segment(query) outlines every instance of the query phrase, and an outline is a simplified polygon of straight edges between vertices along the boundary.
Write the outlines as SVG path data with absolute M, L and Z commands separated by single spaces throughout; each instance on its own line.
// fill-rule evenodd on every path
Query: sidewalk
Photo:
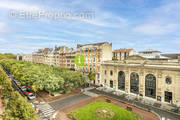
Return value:
M 97 97 L 98 95 L 98 94 L 91 92 L 88 91 L 93 89 L 95 88 L 89 87 L 89 88 L 85 88 L 83 94 L 93 97 Z

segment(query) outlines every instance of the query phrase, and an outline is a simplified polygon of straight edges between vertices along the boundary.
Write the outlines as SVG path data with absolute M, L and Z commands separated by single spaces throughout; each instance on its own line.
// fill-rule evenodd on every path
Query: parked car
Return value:
M 23 91 L 26 96 L 28 96 L 31 92 L 27 90 L 25 90 Z
M 22 85 L 20 85 L 20 89 L 23 91 L 27 90 L 26 86 Z
M 19 80 L 13 79 L 13 80 L 19 87 L 21 84 Z
M 29 100 L 30 99 L 31 100 L 36 98 L 34 94 L 33 93 L 29 93 L 27 96 Z

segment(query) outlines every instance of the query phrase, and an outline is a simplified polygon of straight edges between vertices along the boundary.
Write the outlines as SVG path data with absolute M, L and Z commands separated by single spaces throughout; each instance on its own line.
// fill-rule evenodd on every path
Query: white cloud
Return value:
M 2 43 L 6 42 L 6 40 L 2 38 L 0 38 L 0 42 Z
M 73 32 L 65 30 L 63 31 L 62 32 L 75 36 L 88 37 L 94 36 L 92 34 L 88 33 L 84 33 L 80 32 L 82 33 Z
M 101 10 L 95 12 L 95 17 L 91 19 L 75 19 L 86 23 L 87 23 L 98 26 L 103 27 L 119 28 L 123 26 L 125 26 L 129 24 L 128 22 L 129 22 L 128 20 L 124 18 L 113 14 L 105 11 L 99 11 Z M 100 14 L 102 15 L 99 15 Z
M 58 41 L 63 41 L 67 42 L 68 40 L 60 38 L 51 37 L 43 36 L 25 36 L 22 38 L 28 39 L 41 40 L 50 40 L 55 41 L 53 40 Z
M 92 5 L 88 4 L 82 0 L 78 0 L 78 1 L 72 3 L 71 5 L 75 5 L 70 8 L 71 11 L 75 11 L 78 9 L 73 7 L 77 4 L 85 5 L 87 7 L 83 9 L 86 10 L 92 10 L 92 20 L 91 18 L 87 19 L 71 18 L 70 19 L 77 21 L 86 23 L 97 26 L 104 27 L 109 27 L 116 28 L 121 27 L 127 24 L 129 22 L 126 19 L 116 15 L 112 13 L 107 11 L 101 10 L 99 6 L 93 4 L 93 8 L 92 9 Z M 47 10 L 41 6 L 34 4 L 20 2 L 12 1 L 1 1 L 0 4 L 0 8 L 2 8 L 12 10 L 21 10 L 30 11 L 43 10 Z M 50 9 L 53 9 L 58 10 L 62 10 L 62 7 L 66 10 L 67 9 L 68 11 L 69 7 L 69 1 L 68 3 L 63 1 L 62 4 L 63 6 L 59 6 L 61 7 L 57 9 L 53 8 Z M 39 21 L 47 22 L 50 20 L 46 19 L 48 20 L 43 19 L 39 19 Z M 95 16 L 93 16 L 93 9 L 95 13 Z M 80 7 L 83 8 L 82 6 Z M 68 4 L 65 4 L 66 3 Z
M 180 25 L 179 20 L 180 22 L 180 13 L 179 15 L 180 7 L 180 2 L 178 1 L 176 2 L 166 2 L 160 6 L 151 10 L 151 11 L 145 18 L 140 20 L 138 25 L 137 25 L 132 29 L 134 32 L 146 35 L 171 35 L 173 33 L 177 33 L 178 30 L 179 32 Z
M 8 9 L 19 10 L 40 10 L 40 7 L 36 5 L 33 5 L 25 3 L 18 2 L 12 1 L 10 1 L 4 0 L 0 2 L 0 8 Z
M 176 29 L 176 25 L 174 24 L 169 24 L 165 25 L 155 24 L 151 23 L 153 24 L 146 24 L 138 26 L 134 28 L 133 27 L 133 31 L 135 31 L 135 32 L 147 35 L 160 35 L 167 34 L 172 32 Z

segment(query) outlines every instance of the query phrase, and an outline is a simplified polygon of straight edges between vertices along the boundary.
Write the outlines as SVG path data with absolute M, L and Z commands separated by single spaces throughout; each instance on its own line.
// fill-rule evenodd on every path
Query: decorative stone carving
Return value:
M 152 74 L 155 72 L 152 70 L 146 70 L 147 73 Z
M 158 88 L 157 90 L 157 94 L 160 95 L 162 94 L 161 88 Z
M 167 86 L 166 91 L 170 92 L 169 91 L 169 88 Z
M 137 68 L 133 68 L 132 67 L 131 72 L 138 72 L 138 69 Z
M 158 74 L 158 78 L 162 78 L 162 72 L 159 72 Z

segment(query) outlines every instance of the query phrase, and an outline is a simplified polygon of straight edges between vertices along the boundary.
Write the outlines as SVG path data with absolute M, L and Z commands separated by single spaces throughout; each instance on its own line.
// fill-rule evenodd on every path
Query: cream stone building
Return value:
M 86 76 L 90 71 L 93 71 L 95 74 L 95 79 L 94 83 L 98 85 L 99 85 L 101 78 L 100 79 L 101 68 L 101 64 L 103 61 L 112 60 L 112 43 L 104 42 L 100 42 L 102 43 L 85 44 L 84 45 L 78 44 L 77 47 L 77 54 L 80 54 L 84 56 L 84 58 L 85 66 L 77 66 L 76 69 L 83 72 Z
M 18 54 L 17 56 L 17 60 L 23 60 L 27 61 L 32 62 L 32 54 Z
M 44 57 L 45 61 L 44 59 L 44 64 L 53 65 L 54 65 L 54 54 L 52 53 L 47 53 L 49 54 L 45 54 Z
M 117 49 L 112 52 L 113 54 L 113 59 L 116 60 L 124 60 L 129 56 L 137 54 L 135 53 L 137 52 L 133 49 L 132 48 L 128 49 Z
M 76 70 L 75 58 L 76 54 L 76 50 L 73 49 L 69 49 L 69 51 L 65 53 L 66 61 L 66 67 L 72 70 Z
M 130 94 L 137 96 L 141 96 L 148 99 L 153 101 L 157 101 L 161 103 L 174 104 L 180 106 L 180 57 L 177 58 L 179 58 L 177 62 L 172 62 L 172 60 L 164 60 L 156 59 L 150 60 L 141 56 L 135 55 L 131 56 L 129 56 L 126 60 L 120 61 L 107 61 L 102 63 L 101 80 L 101 84 L 105 87 L 109 89 L 113 89 L 116 91 L 124 92 Z

